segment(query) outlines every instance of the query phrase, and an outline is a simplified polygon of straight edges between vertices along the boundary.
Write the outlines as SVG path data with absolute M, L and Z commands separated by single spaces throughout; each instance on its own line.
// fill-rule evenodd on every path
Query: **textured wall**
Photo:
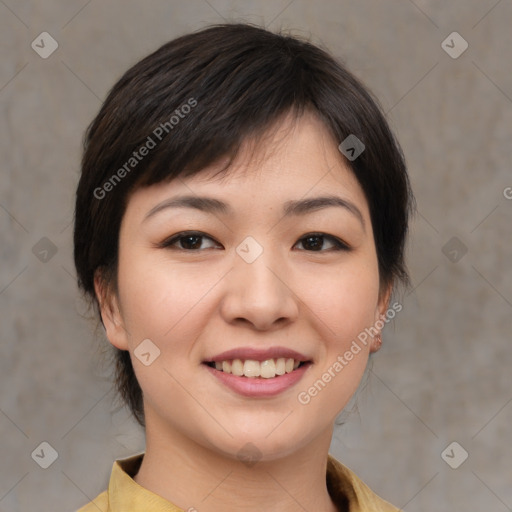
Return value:
M 512 244 L 512 75 L 510 52 L 512 45 L 512 2 L 508 0 L 429 0 L 293 1 L 153 0 L 149 2 L 84 0 L 0 1 L 0 105 L 1 111 L 0 266 L 0 512 L 39 510 L 72 511 L 105 488 L 113 460 L 143 449 L 143 437 L 110 393 L 108 366 L 99 364 L 106 343 L 94 337 L 95 322 L 84 318 L 85 310 L 76 290 L 71 245 L 74 190 L 77 181 L 82 134 L 112 84 L 126 68 L 170 38 L 223 19 L 252 21 L 273 28 L 291 28 L 326 46 L 368 84 L 379 97 L 405 151 L 418 204 L 407 255 L 415 289 L 403 297 L 403 310 L 384 332 L 384 347 L 375 357 L 368 384 L 358 395 L 357 405 L 333 439 L 331 451 L 354 470 L 377 492 L 407 512 L 512 510 L 512 388 L 511 384 Z M 52 449 L 39 443 L 48 442 L 59 456 L 47 470 L 37 465 L 51 462 Z M 53 44 L 45 30 L 58 42 L 58 49 L 45 59 Z

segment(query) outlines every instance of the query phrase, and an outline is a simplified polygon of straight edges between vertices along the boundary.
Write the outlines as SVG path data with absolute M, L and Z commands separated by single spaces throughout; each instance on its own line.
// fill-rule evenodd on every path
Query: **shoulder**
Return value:
M 105 491 L 100 494 L 92 501 L 88 504 L 81 508 L 76 511 L 78 512 L 109 512 L 108 493 L 109 492 Z

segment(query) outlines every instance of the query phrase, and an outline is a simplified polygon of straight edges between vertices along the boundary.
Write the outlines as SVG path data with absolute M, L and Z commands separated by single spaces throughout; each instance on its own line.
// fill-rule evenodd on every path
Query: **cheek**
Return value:
M 334 344 L 337 349 L 341 349 L 362 331 L 373 324 L 379 289 L 379 279 L 377 266 L 371 253 L 365 260 L 354 260 L 353 264 L 338 268 L 331 272 L 315 275 L 311 274 L 303 276 L 306 284 L 298 295 L 304 303 L 315 315 L 321 321 L 326 340 L 330 340 L 330 345 Z
M 171 352 L 174 358 L 189 351 L 201 328 L 201 322 L 207 321 L 209 300 L 209 294 L 223 275 L 217 270 L 209 270 L 202 266 L 193 267 L 169 262 L 165 260 L 165 255 L 154 258 L 140 256 L 135 252 L 120 257 L 119 270 L 119 291 L 121 299 L 123 319 L 130 338 L 130 346 L 133 351 L 140 342 L 147 338 L 151 339 L 163 353 Z
M 210 272 L 195 272 L 180 265 L 172 264 L 162 258 L 145 258 L 134 253 L 119 258 L 119 290 L 121 301 L 123 318 L 128 335 L 133 367 L 139 384 L 144 391 L 145 401 L 154 405 L 158 402 L 169 415 L 179 415 L 187 399 L 179 385 L 185 383 L 188 390 L 193 388 L 188 380 L 191 353 L 199 336 L 204 324 L 211 312 L 208 308 L 208 293 L 219 279 Z M 151 339 L 149 351 L 159 355 L 149 365 L 145 365 L 143 360 L 138 358 L 142 348 L 141 341 Z
M 309 317 L 316 319 L 315 330 L 320 333 L 323 341 L 319 364 L 308 378 L 303 382 L 298 391 L 297 399 L 300 408 L 304 407 L 304 413 L 311 415 L 326 415 L 330 420 L 338 414 L 348 402 L 358 387 L 367 365 L 369 350 L 369 337 L 365 330 L 373 325 L 379 290 L 376 259 L 370 254 L 366 261 L 359 260 L 356 264 L 318 280 L 318 287 L 303 293 L 303 301 L 316 314 Z
M 123 318 L 128 329 L 132 336 L 144 329 L 144 335 L 154 334 L 160 337 L 164 332 L 172 327 L 174 318 L 185 313 L 185 309 L 189 288 L 185 287 L 179 278 L 177 269 L 170 267 L 166 269 L 163 263 L 155 262 L 145 257 L 139 257 L 134 253 L 120 257 L 119 270 L 119 291 L 123 308 Z

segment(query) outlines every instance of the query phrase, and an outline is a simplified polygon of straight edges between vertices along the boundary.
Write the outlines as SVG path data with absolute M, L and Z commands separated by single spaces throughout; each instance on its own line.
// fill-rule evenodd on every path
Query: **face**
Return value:
M 379 302 L 379 275 L 371 222 L 364 193 L 323 124 L 311 114 L 306 114 L 294 125 L 288 117 L 250 158 L 247 146 L 224 176 L 212 178 L 218 167 L 205 168 L 199 175 L 137 190 L 129 200 L 120 231 L 117 295 L 101 310 L 110 343 L 130 352 L 134 369 L 143 392 L 147 428 L 164 435 L 184 437 L 225 456 L 236 457 L 248 441 L 257 447 L 263 460 L 272 460 L 302 448 L 332 428 L 333 421 L 354 393 L 365 370 L 369 353 L 376 347 L 371 338 L 354 348 L 354 340 L 386 311 L 388 293 Z M 172 206 L 170 201 L 183 196 L 215 199 L 194 205 L 185 202 Z M 340 199 L 327 204 L 310 200 L 328 196 Z

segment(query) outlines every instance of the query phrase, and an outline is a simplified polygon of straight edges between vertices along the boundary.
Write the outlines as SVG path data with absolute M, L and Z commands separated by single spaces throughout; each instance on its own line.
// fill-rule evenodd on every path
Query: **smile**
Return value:
M 279 376 L 291 373 L 305 363 L 296 359 L 290 358 L 272 358 L 262 361 L 258 361 L 249 359 L 245 360 L 237 359 L 206 363 L 211 367 L 219 371 L 241 377 L 270 379 Z
M 220 383 L 222 387 L 244 397 L 255 398 L 268 398 L 273 397 L 289 389 L 299 382 L 313 364 L 310 360 L 300 362 L 291 358 L 278 358 L 276 359 L 267 359 L 261 362 L 253 360 L 224 360 L 220 362 L 205 362 L 201 365 L 211 374 L 215 382 Z M 284 373 L 279 374 L 283 368 L 284 361 Z M 230 372 L 224 371 L 224 367 Z M 238 375 L 232 372 L 240 373 Z

